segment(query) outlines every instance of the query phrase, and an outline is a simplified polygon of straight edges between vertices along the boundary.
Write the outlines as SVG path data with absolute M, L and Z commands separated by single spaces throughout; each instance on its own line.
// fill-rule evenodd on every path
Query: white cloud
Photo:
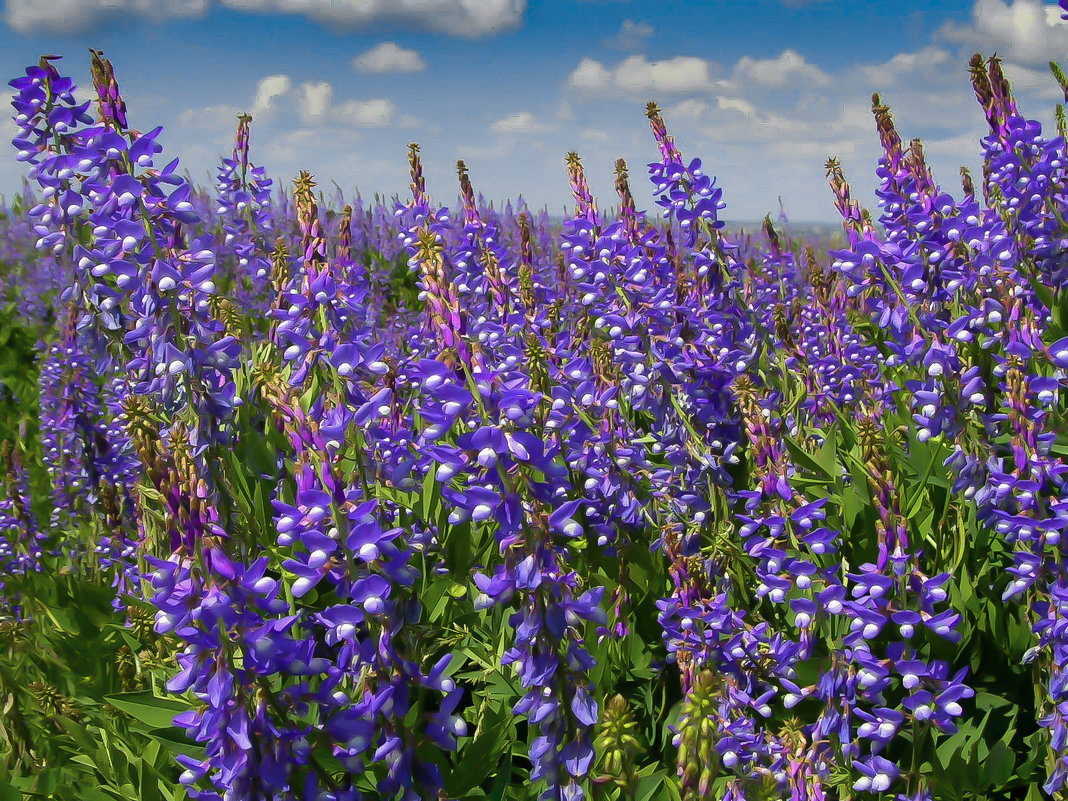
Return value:
M 415 115 L 409 114 L 405 114 L 400 117 L 397 124 L 403 128 L 420 128 L 432 133 L 440 133 L 440 128 Z
M 1063 100 L 1063 91 L 1047 68 L 1035 69 L 1006 61 L 1002 66 L 1015 94 L 1023 92 L 1033 94 L 1036 98 L 1048 101 Z
M 851 130 L 859 134 L 866 136 L 874 135 L 875 127 L 874 118 L 869 103 L 860 102 L 858 98 L 858 102 L 846 102 L 842 104 L 840 113 L 837 120 L 832 123 L 833 128 L 840 130 Z
M 933 156 L 945 157 L 956 160 L 960 158 L 962 153 L 969 158 L 981 148 L 980 136 L 970 131 L 948 137 L 928 139 L 923 140 L 924 154 L 927 159 Z
M 276 75 L 259 80 L 251 108 L 254 116 L 278 109 L 283 109 L 295 114 L 304 125 L 297 133 L 306 138 L 338 126 L 369 128 L 378 128 L 390 125 L 396 114 L 396 107 L 390 99 L 347 100 L 335 103 L 334 87 L 328 82 L 305 82 L 294 88 L 288 76 Z M 230 104 L 221 104 L 201 108 L 187 109 L 178 115 L 179 126 L 191 129 L 226 129 L 236 126 L 236 116 L 242 109 Z M 426 126 L 423 121 L 410 115 L 404 115 L 400 124 L 410 127 Z
M 684 119 L 694 119 L 699 118 L 707 114 L 710 108 L 709 104 L 704 100 L 689 98 L 665 109 L 668 121 L 679 118 Z
M 177 17 L 195 17 L 203 15 L 211 0 L 52 0 L 48 3 L 37 0 L 5 0 L 5 18 L 8 24 L 19 33 L 27 34 L 47 30 L 62 33 L 72 33 L 96 26 L 107 18 L 131 13 L 150 18 L 161 19 Z
M 709 62 L 698 57 L 678 56 L 671 59 L 649 62 L 644 55 L 634 55 L 626 59 L 610 71 L 601 62 L 585 57 L 569 77 L 569 84 L 574 88 L 591 92 L 655 92 L 678 94 L 701 90 L 710 87 L 712 70 Z
M 645 40 L 652 36 L 655 32 L 653 27 L 647 23 L 624 19 L 618 34 L 604 42 L 605 46 L 625 50 L 637 50 L 641 48 Z
M 623 89 L 631 91 L 658 91 L 672 93 L 680 93 L 698 90 L 707 87 L 711 80 L 710 63 L 701 58 L 678 56 L 672 59 L 652 62 L 647 61 L 644 56 L 638 55 L 630 57 L 620 64 L 615 73 L 616 83 Z
M 312 145 L 320 139 L 318 132 L 312 129 L 304 128 L 281 131 L 262 148 L 263 157 L 266 162 L 275 161 L 290 164 L 299 158 L 306 158 L 308 151 L 312 149 Z
M 304 119 L 318 119 L 323 117 L 330 108 L 334 90 L 329 82 L 320 82 L 318 83 L 304 83 L 299 87 L 300 93 L 299 97 L 301 114 Z
M 261 79 L 258 83 L 255 97 L 252 104 L 253 117 L 283 106 L 305 123 L 304 135 L 310 136 L 312 132 L 339 125 L 348 127 L 375 128 L 388 126 L 393 122 L 396 112 L 395 104 L 389 99 L 379 98 L 360 100 L 352 99 L 336 102 L 334 87 L 328 82 L 305 82 L 294 88 L 289 77 L 285 75 L 274 75 Z
M 1068 46 L 1068 22 L 1061 20 L 1059 7 L 1055 4 L 1044 3 L 1039 0 L 976 0 L 969 23 L 965 25 L 947 23 L 940 32 L 947 39 L 981 51 L 996 51 L 1003 57 L 1026 64 L 1035 65 L 1063 55 Z
M 720 96 L 716 98 L 718 109 L 735 111 L 740 113 L 744 116 L 755 116 L 755 109 L 752 103 L 742 98 Z
M 467 163 L 471 168 L 473 159 L 486 159 L 503 158 L 507 156 L 515 149 L 517 141 L 515 137 L 499 137 L 497 141 L 487 142 L 483 136 L 478 145 L 470 143 L 461 145 L 456 151 Z M 455 180 L 454 174 L 450 179 Z
M 281 74 L 265 77 L 258 82 L 255 97 L 253 101 L 251 113 L 255 115 L 270 111 L 274 106 L 274 100 L 290 91 L 291 81 L 287 75 Z
M 332 178 L 347 188 L 357 181 L 366 198 L 376 190 L 388 195 L 406 188 L 405 142 L 419 139 L 422 143 L 431 194 L 454 195 L 453 158 L 464 156 L 489 197 L 515 197 L 521 190 L 534 206 L 546 203 L 556 211 L 568 192 L 562 154 L 573 146 L 583 152 L 593 191 L 609 203 L 614 199 L 612 165 L 620 155 L 632 166 L 632 184 L 640 207 L 650 197 L 641 166 L 657 155 L 641 106 L 650 98 L 661 101 L 669 130 L 687 159 L 699 155 L 724 188 L 728 219 L 759 219 L 767 211 L 778 212 L 777 195 L 781 194 L 792 219 L 835 217 L 822 166 L 827 155 L 841 156 L 856 197 L 876 214 L 874 169 L 880 146 L 870 108 L 870 93 L 877 89 L 891 107 L 903 139 L 922 135 L 933 171 L 949 192 L 959 193 L 956 167 L 965 162 L 978 177 L 978 140 L 985 134 L 986 122 L 971 93 L 962 30 L 977 38 L 978 26 L 964 13 L 950 34 L 936 32 L 910 52 L 858 58 L 841 69 L 823 71 L 818 49 L 748 50 L 749 58 L 724 64 L 648 49 L 647 26 L 621 24 L 623 16 L 640 14 L 632 3 L 590 36 L 595 44 L 605 36 L 630 34 L 642 49 L 603 51 L 600 57 L 574 59 L 569 81 L 545 98 L 487 107 L 482 139 L 470 126 L 456 125 L 451 83 L 431 84 L 443 103 L 415 106 L 424 98 L 357 88 L 307 75 L 280 75 L 227 86 L 201 101 L 206 107 L 158 111 L 159 121 L 171 129 L 174 152 L 199 180 L 211 185 L 219 156 L 230 154 L 238 111 L 256 112 L 253 128 L 254 162 L 265 165 L 279 185 L 287 185 L 297 169 L 311 169 L 325 188 Z M 983 40 L 977 49 L 1001 54 L 1024 116 L 1041 119 L 1046 128 L 1058 90 L 1041 61 L 1012 55 L 1005 45 Z M 399 31 L 349 50 L 342 60 L 404 68 L 398 55 L 409 42 Z M 245 2 L 251 12 L 279 11 L 281 21 L 296 22 L 316 0 L 265 2 Z M 178 13 L 162 1 L 107 0 L 107 5 L 125 8 L 135 20 Z M 69 7 L 76 28 L 81 8 L 103 9 L 105 0 L 85 0 Z M 130 111 L 154 116 L 158 112 L 132 96 Z M 14 169 L 0 165 L 0 178 L 17 187 Z M 199 6 L 218 9 L 222 0 L 204 0 Z M 399 17 L 381 16 L 375 18 L 391 26 Z
M 858 152 L 857 141 L 852 139 L 804 140 L 800 139 L 792 140 L 788 139 L 771 146 L 769 155 L 788 163 L 795 164 L 806 161 L 809 165 L 822 164 L 831 156 L 840 157 L 852 157 Z M 831 197 L 828 193 L 827 197 L 828 203 Z
M 549 127 L 537 121 L 533 114 L 528 111 L 522 111 L 496 121 L 489 126 L 494 133 L 507 134 L 517 134 L 521 135 L 539 133 L 549 129 Z
M 598 61 L 587 57 L 582 59 L 578 66 L 571 74 L 569 78 L 569 84 L 575 88 L 592 91 L 600 91 L 606 89 L 612 81 L 612 74 Z
M 749 57 L 742 57 L 735 66 L 733 73 L 736 80 L 749 81 L 770 87 L 781 88 L 789 85 L 804 84 L 819 86 L 827 86 L 831 80 L 822 70 L 806 61 L 802 55 L 791 49 L 786 49 L 777 59 L 753 59 Z
M 412 24 L 425 28 L 468 37 L 477 37 L 517 26 L 521 22 L 527 0 L 221 0 L 222 4 L 245 11 L 267 13 L 276 12 L 300 14 L 326 24 L 352 26 L 362 25 L 383 20 Z
M 251 13 L 287 13 L 301 15 L 327 25 L 353 27 L 384 21 L 389 21 L 471 38 L 497 33 L 520 25 L 526 8 L 526 0 L 215 0 L 216 4 Z M 24 34 L 50 31 L 72 33 L 100 27 L 108 17 L 132 14 L 151 19 L 174 17 L 202 16 L 213 4 L 212 0 L 47 0 L 5 0 L 6 21 L 17 31 Z
M 390 72 L 411 73 L 425 70 L 426 65 L 419 53 L 413 50 L 403 48 L 392 42 L 383 42 L 352 59 L 351 66 L 358 71 L 366 73 L 386 73 Z
M 184 128 L 204 130 L 209 129 L 224 129 L 230 127 L 237 129 L 237 115 L 242 112 L 237 106 L 226 104 L 221 104 L 198 108 L 186 109 L 178 115 L 178 124 Z
M 822 147 L 828 137 L 841 134 L 834 125 L 815 125 L 795 115 L 788 116 L 775 111 L 758 109 L 747 101 L 733 98 L 724 98 L 717 101 L 718 109 L 729 113 L 716 117 L 713 125 L 706 129 L 706 134 L 714 141 L 753 145 L 757 143 L 772 143 L 776 146 L 787 142 L 798 143 L 806 140 Z
M 952 57 L 946 49 L 931 44 L 920 51 L 898 53 L 886 62 L 862 67 L 861 73 L 868 82 L 889 85 L 896 85 L 904 79 L 934 72 L 944 75 L 946 70 L 952 68 Z
M 383 127 L 390 124 L 396 111 L 395 106 L 390 99 L 372 99 L 363 101 L 353 100 L 347 100 L 336 106 L 330 116 L 336 121 L 359 127 Z

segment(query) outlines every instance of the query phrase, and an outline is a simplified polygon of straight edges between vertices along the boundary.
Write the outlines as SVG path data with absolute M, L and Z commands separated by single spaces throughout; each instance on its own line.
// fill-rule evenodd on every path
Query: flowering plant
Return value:
M 17 425 L 0 421 L 0 794 L 209 799 L 683 799 L 1063 797 L 1068 779 L 1068 575 L 1065 568 L 1068 450 L 1062 389 L 1068 374 L 1068 156 L 1064 140 L 1022 116 L 997 58 L 972 58 L 970 78 L 990 133 L 982 141 L 982 185 L 963 170 L 960 195 L 936 182 L 918 139 L 905 144 L 880 96 L 871 103 L 880 144 L 878 219 L 854 201 L 839 161 L 826 164 L 845 234 L 839 248 L 789 237 L 767 217 L 758 236 L 729 233 L 720 216 L 727 200 L 699 158 L 684 159 L 655 103 L 646 110 L 659 158 L 647 166 L 659 217 L 644 211 L 624 160 L 615 165 L 616 209 L 600 208 L 576 152 L 565 159 L 575 211 L 558 226 L 520 202 L 497 211 L 480 199 L 464 162 L 457 163 L 461 202 L 454 212 L 431 198 L 417 144 L 410 145 L 411 199 L 327 203 L 305 171 L 278 197 L 265 170 L 252 165 L 251 117 L 243 115 L 211 196 L 178 177 L 176 159 L 158 168 L 160 130 L 134 130 L 110 60 L 92 52 L 95 110 L 49 56 L 13 81 L 17 158 L 29 165 L 31 183 L 0 219 L 15 266 L 2 274 L 4 299 L 38 297 L 5 319 L 0 335 L 26 361 L 39 338 L 37 386 L 13 383 L 5 397 Z

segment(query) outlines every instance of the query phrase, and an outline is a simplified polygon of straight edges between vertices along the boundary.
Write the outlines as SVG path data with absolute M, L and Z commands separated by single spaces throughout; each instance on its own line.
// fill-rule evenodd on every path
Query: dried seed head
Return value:
M 240 113 L 237 117 L 238 122 L 235 137 L 234 160 L 240 165 L 243 177 L 248 166 L 249 160 L 250 124 L 252 120 L 252 116 L 246 113 Z
M 306 267 L 312 264 L 321 265 L 327 261 L 326 241 L 319 223 L 319 210 L 312 190 L 316 185 L 308 171 L 301 171 L 294 181 L 294 192 L 298 224 L 301 232 L 301 246 Z
M 784 306 L 778 303 L 773 310 L 772 315 L 776 336 L 786 345 L 792 345 L 792 339 L 788 314 Z
M 133 652 L 128 646 L 124 644 L 118 650 L 115 661 L 118 674 L 123 683 L 124 690 L 128 691 L 134 689 L 135 681 L 137 673 L 137 662 L 136 657 Z
M 1017 111 L 1015 101 L 1012 95 L 1010 84 L 1001 67 L 1002 61 L 996 54 L 988 58 L 988 72 L 991 90 L 999 110 L 1002 123 L 1011 116 L 1017 116 Z
M 575 217 L 584 218 L 595 224 L 599 223 L 598 219 L 596 202 L 589 188 L 579 155 L 574 150 L 567 154 L 566 159 L 571 187 L 576 204 Z
M 91 70 L 94 86 L 97 92 L 99 113 L 101 121 L 107 125 L 121 131 L 127 129 L 126 105 L 121 97 L 111 61 L 103 57 L 103 52 L 91 49 Z
M 526 362 L 526 372 L 530 377 L 532 390 L 548 395 L 552 387 L 548 370 L 548 357 L 536 333 L 529 330 L 526 335 L 524 354 Z
M 423 205 L 427 204 L 429 200 L 426 194 L 425 180 L 419 155 L 419 144 L 414 142 L 409 144 L 409 158 L 411 181 L 410 187 L 413 195 L 413 201 L 415 205 Z
M 35 681 L 28 686 L 29 692 L 43 712 L 50 717 L 57 717 L 63 714 L 63 710 L 69 701 L 55 686 L 47 682 Z
M 338 225 L 338 238 L 335 256 L 336 260 L 348 262 L 352 260 L 352 221 L 353 209 L 350 204 L 346 204 L 343 208 L 342 212 Z
M 975 189 L 972 177 L 970 171 L 965 165 L 960 168 L 960 173 L 963 193 L 967 196 L 974 198 L 975 193 Z
M 743 408 L 755 403 L 758 399 L 758 389 L 750 376 L 745 373 L 741 373 L 734 379 L 732 387 L 735 395 L 738 399 L 739 403 Z
M 856 430 L 857 438 L 861 446 L 866 458 L 870 458 L 869 454 L 874 454 L 881 446 L 883 442 L 883 429 L 875 420 L 869 417 L 862 417 L 857 423 Z
M 648 101 L 646 108 L 646 112 L 653 134 L 664 160 L 668 161 L 681 162 L 682 158 L 681 154 L 674 144 L 673 138 L 668 133 L 660 109 L 654 101 Z
M 875 117 L 878 134 L 891 169 L 896 171 L 903 155 L 902 142 L 894 124 L 888 105 L 883 104 L 878 93 L 873 93 L 872 98 L 872 110 Z
M 146 468 L 150 469 L 156 464 L 159 453 L 160 430 L 155 418 L 155 407 L 151 400 L 144 396 L 131 395 L 124 397 L 121 419 L 139 457 Z
M 533 259 L 531 235 L 529 220 L 528 215 L 523 211 L 518 217 L 518 222 L 520 237 L 520 263 L 523 265 L 530 265 Z
M 763 230 L 770 243 L 770 249 L 775 256 L 781 256 L 782 252 L 781 245 L 778 235 L 774 228 L 769 213 L 764 219 L 762 225 Z
M 209 298 L 209 307 L 214 315 L 223 325 L 227 335 L 240 339 L 243 322 L 242 316 L 233 302 L 220 295 L 214 295 Z
M 615 183 L 616 192 L 620 199 L 620 215 L 625 224 L 625 229 L 632 238 L 636 238 L 638 231 L 638 222 L 635 201 L 629 185 L 626 161 L 622 158 L 618 158 L 615 167 L 616 178 Z
M 143 642 L 148 642 L 152 640 L 157 636 L 155 630 L 155 615 L 150 611 L 137 606 L 132 605 L 127 609 L 128 624 L 135 637 Z
M 271 273 L 271 281 L 272 289 L 276 295 L 276 307 L 280 300 L 290 281 L 289 268 L 289 257 L 287 245 L 284 238 L 280 236 L 276 240 L 271 255 L 272 268 Z
M 910 141 L 909 151 L 905 162 L 916 183 L 918 190 L 922 192 L 929 192 L 934 189 L 933 177 L 926 162 L 921 139 L 915 138 Z
M 992 130 L 996 130 L 998 122 L 998 110 L 995 101 L 995 97 L 986 65 L 981 54 L 974 53 L 969 63 L 969 70 L 976 98 L 983 109 Z
M 457 173 L 461 189 L 462 203 L 464 210 L 466 224 L 476 224 L 480 222 L 480 217 L 478 212 L 474 190 L 470 180 L 465 162 L 462 160 L 457 160 Z

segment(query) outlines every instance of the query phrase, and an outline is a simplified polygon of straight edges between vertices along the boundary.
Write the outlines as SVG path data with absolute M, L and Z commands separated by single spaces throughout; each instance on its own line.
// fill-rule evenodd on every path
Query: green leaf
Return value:
M 466 581 L 471 562 L 472 529 L 473 525 L 470 521 L 457 525 L 451 526 L 444 538 L 444 546 L 446 557 L 446 564 L 454 578 L 462 578 Z
M 147 733 L 150 736 L 172 755 L 187 755 L 199 759 L 204 758 L 205 748 L 187 739 L 182 728 L 175 727 L 153 729 Z
M 1003 742 L 998 741 L 990 750 L 983 764 L 986 782 L 997 789 L 1011 780 L 1014 774 L 1015 762 L 1014 756 L 1010 748 Z
M 824 444 L 814 458 L 821 466 L 826 473 L 833 478 L 837 479 L 840 474 L 837 454 L 838 444 L 838 430 L 837 425 L 832 425 L 828 431 L 824 432 Z
M 510 755 L 506 755 L 505 759 L 492 786 L 489 797 L 493 801 L 501 801 L 504 797 L 506 791 L 510 784 L 512 776 L 512 759 Z
M 260 474 L 274 475 L 277 469 L 277 453 L 267 442 L 265 437 L 255 435 L 244 438 L 246 465 L 257 479 Z
M 858 490 L 855 485 L 851 485 L 844 488 L 842 492 L 842 506 L 843 518 L 845 525 L 847 531 L 852 529 L 857 518 L 863 511 L 867 504 L 866 492 L 862 495 Z
M 1055 311 L 1057 307 L 1052 290 L 1047 286 L 1036 278 L 1031 271 L 1024 271 L 1025 276 L 1041 302 L 1051 311 Z
M 156 771 L 147 759 L 142 759 L 140 765 L 139 787 L 140 797 L 140 801 L 164 801 L 160 790 L 160 777 Z M 153 744 L 158 750 L 158 744 Z
M 837 477 L 835 473 L 819 460 L 808 453 L 796 442 L 791 437 L 784 437 L 783 440 L 791 457 L 798 465 L 803 467 L 816 474 L 822 475 L 827 479 L 832 480 Z
M 150 691 L 139 691 L 106 696 L 106 700 L 122 711 L 153 729 L 172 728 L 174 716 L 191 708 L 189 704 L 175 699 L 159 697 Z
M 666 771 L 660 770 L 650 775 L 643 777 L 638 781 L 634 796 L 635 801 L 649 801 L 664 782 L 666 775 Z
M 435 470 L 433 467 L 428 470 L 422 486 L 421 501 L 422 520 L 427 521 L 432 521 L 435 519 L 434 510 L 436 503 L 440 497 L 440 491 L 438 483 L 435 477 Z
M 80 797 L 89 801 L 114 801 L 115 797 L 110 795 L 101 788 L 90 786 L 83 786 L 78 789 Z
M 977 711 L 985 711 L 998 709 L 1012 706 L 1012 702 L 998 695 L 988 692 L 977 692 L 973 703 Z
M 460 796 L 481 783 L 493 773 L 507 744 L 505 734 L 510 724 L 512 716 L 502 705 L 488 710 L 482 722 L 478 736 L 471 740 L 460 752 L 460 762 L 445 782 L 446 791 L 452 796 Z
M 16 788 L 4 781 L 0 781 L 0 801 L 22 801 L 22 793 L 17 790 Z

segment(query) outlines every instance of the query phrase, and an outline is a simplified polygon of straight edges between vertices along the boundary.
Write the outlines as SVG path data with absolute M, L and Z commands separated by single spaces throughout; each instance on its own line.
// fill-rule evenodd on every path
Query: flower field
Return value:
M 844 228 L 833 240 L 805 241 L 768 217 L 758 233 L 728 233 L 720 216 L 729 202 L 699 159 L 680 152 L 656 103 L 648 103 L 650 165 L 616 164 L 616 198 L 593 198 L 578 153 L 565 158 L 572 210 L 562 224 L 520 202 L 494 210 L 458 161 L 459 203 L 442 205 L 458 188 L 426 186 L 418 144 L 410 145 L 411 196 L 397 200 L 325 197 L 307 171 L 282 187 L 255 163 L 254 120 L 244 113 L 212 189 L 195 188 L 151 132 L 131 129 L 112 63 L 93 50 L 91 89 L 76 88 L 52 55 L 14 79 L 15 151 L 31 180 L 3 210 L 0 272 L 0 799 L 457 800 L 1037 799 L 1068 796 L 1068 159 L 1064 106 L 1048 132 L 1018 107 L 998 57 L 975 56 L 965 72 L 987 123 L 981 173 L 942 187 L 928 169 L 921 141 L 903 139 L 879 95 L 872 96 L 880 208 L 861 209 L 837 160 L 827 161 L 827 181 Z M 1051 71 L 1068 104 L 1068 77 L 1052 62 Z

